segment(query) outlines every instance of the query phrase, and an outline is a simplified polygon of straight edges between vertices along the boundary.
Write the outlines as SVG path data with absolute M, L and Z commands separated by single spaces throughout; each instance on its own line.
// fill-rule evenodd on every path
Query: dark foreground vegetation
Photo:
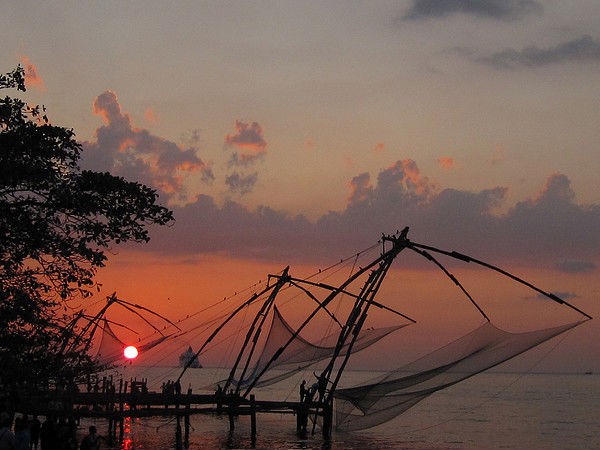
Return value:
M 77 165 L 83 147 L 76 140 L 73 130 L 51 124 L 43 107 L 29 105 L 21 99 L 8 96 L 0 99 L 0 410 L 12 417 L 18 405 L 20 392 L 63 388 L 81 382 L 89 375 L 105 369 L 86 352 L 90 342 L 82 331 L 89 322 L 84 312 L 78 310 L 83 301 L 101 288 L 95 277 L 96 272 L 107 260 L 106 252 L 114 245 L 124 242 L 145 242 L 149 240 L 148 229 L 153 224 L 164 225 L 173 220 L 172 213 L 166 208 L 157 204 L 158 196 L 153 189 L 109 174 L 83 170 Z M 23 69 L 19 67 L 11 72 L 0 75 L 0 90 L 26 91 Z

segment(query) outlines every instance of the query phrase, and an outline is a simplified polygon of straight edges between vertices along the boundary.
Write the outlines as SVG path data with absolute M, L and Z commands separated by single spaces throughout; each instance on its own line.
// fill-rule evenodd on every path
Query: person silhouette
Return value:
M 95 426 L 89 426 L 89 435 L 85 436 L 80 445 L 80 450 L 99 450 L 100 446 L 99 440 L 104 438 L 96 434 L 97 431 Z
M 39 441 L 41 425 L 41 423 L 37 416 L 38 415 L 34 415 L 32 420 L 31 420 L 29 425 L 30 433 L 30 441 L 32 450 L 37 450 Z
M 300 394 L 300 402 L 304 402 L 305 399 L 307 395 L 306 382 L 306 380 L 303 380 L 300 385 L 299 396 Z
M 15 436 L 11 430 L 12 421 L 7 413 L 3 411 L 0 415 L 0 450 L 14 450 L 16 447 L 16 443 Z

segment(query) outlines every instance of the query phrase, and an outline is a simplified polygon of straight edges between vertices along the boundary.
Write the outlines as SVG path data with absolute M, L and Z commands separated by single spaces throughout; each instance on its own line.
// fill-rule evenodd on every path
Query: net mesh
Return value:
M 436 391 L 446 388 L 516 356 L 535 346 L 580 324 L 582 321 L 551 328 L 521 333 L 511 333 L 500 329 L 488 322 L 461 338 L 421 358 L 364 385 L 337 390 L 334 395 L 336 399 L 336 427 L 341 430 L 349 431 L 370 428 L 388 421 L 404 412 Z
M 107 321 L 104 321 L 102 337 L 99 346 L 96 358 L 101 364 L 110 364 L 119 359 L 122 355 L 123 350 L 126 346 L 115 334 Z
M 98 349 L 96 358 L 99 363 L 105 365 L 114 363 L 125 359 L 123 355 L 123 350 L 127 345 L 117 337 L 107 321 L 104 321 L 102 337 Z M 146 343 L 136 346 L 140 356 L 151 349 L 160 344 L 171 336 L 167 335 L 168 336 L 161 336 Z
M 264 378 L 256 383 L 256 387 L 271 385 L 295 374 L 318 362 L 331 357 L 334 353 L 339 333 L 335 332 L 313 343 L 297 335 L 279 356 L 269 365 L 269 371 L 277 368 L 277 373 Z M 274 307 L 273 317 L 270 329 L 262 351 L 253 369 L 243 382 L 247 385 L 258 376 L 281 347 L 293 337 L 295 331 L 284 319 L 278 309 Z M 389 334 L 407 325 L 402 324 L 396 326 L 364 329 L 360 333 L 350 353 L 355 353 L 372 345 Z M 341 355 L 345 355 L 348 350 L 348 344 L 342 348 Z

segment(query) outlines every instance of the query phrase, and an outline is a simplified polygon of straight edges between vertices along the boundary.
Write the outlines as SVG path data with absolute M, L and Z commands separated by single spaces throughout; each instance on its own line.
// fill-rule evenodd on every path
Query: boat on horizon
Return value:
M 190 345 L 184 352 L 180 354 L 179 359 L 179 367 L 200 368 L 204 367 L 200 363 L 198 357 L 195 353 Z

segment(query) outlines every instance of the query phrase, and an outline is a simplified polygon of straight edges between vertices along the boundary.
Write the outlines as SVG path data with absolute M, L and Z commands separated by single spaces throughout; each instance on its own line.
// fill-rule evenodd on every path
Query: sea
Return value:
M 489 372 L 480 374 L 449 388 L 436 393 L 393 420 L 372 429 L 350 432 L 333 432 L 331 441 L 323 440 L 319 430 L 300 439 L 296 434 L 296 424 L 294 415 L 274 414 L 257 414 L 257 440 L 253 443 L 250 438 L 250 417 L 237 417 L 234 431 L 230 432 L 227 416 L 195 415 L 191 417 L 189 449 L 324 449 L 328 450 L 391 449 L 600 449 L 600 374 L 534 374 Z M 113 448 L 125 450 L 175 449 L 176 443 L 176 422 L 174 418 L 130 418 L 125 421 L 123 440 Z M 128 367 L 114 374 L 126 378 L 148 379 L 148 389 L 159 391 L 162 383 L 177 377 L 177 368 L 148 368 Z M 190 385 L 194 393 L 207 392 L 205 388 L 227 374 L 223 371 L 199 368 L 187 370 L 181 388 L 185 392 Z M 258 400 L 298 400 L 300 379 L 296 378 L 254 392 Z M 378 372 L 348 371 L 345 375 L 345 384 L 349 386 L 377 376 Z M 83 438 L 89 425 L 94 424 L 103 435 L 107 429 L 106 421 L 99 419 L 86 419 L 81 422 L 78 432 L 79 440 Z M 314 380 L 313 373 L 304 373 L 310 385 Z

